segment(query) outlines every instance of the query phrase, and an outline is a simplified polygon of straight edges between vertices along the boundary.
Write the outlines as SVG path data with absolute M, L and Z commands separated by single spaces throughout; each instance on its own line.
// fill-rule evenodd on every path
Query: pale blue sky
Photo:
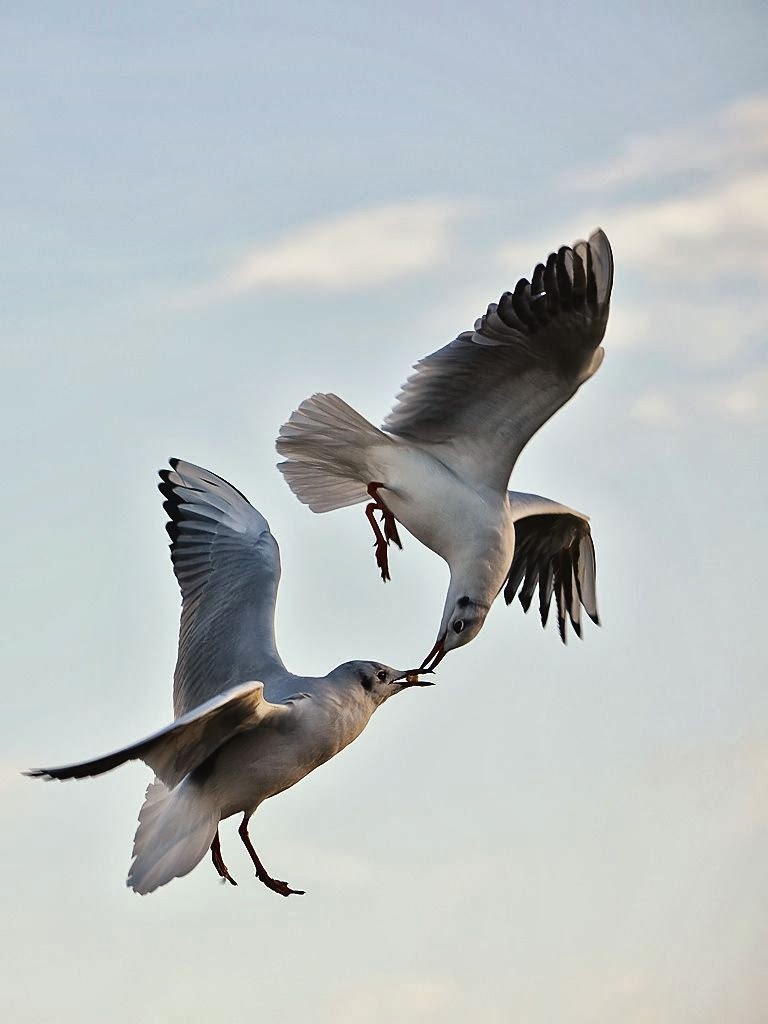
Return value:
M 2 545 L 2 864 L 6 890 L 0 937 L 0 1016 L 15 1022 L 349 1021 L 355 1024 L 487 1022 L 755 1024 L 764 1018 L 768 831 L 768 693 L 764 650 L 764 453 L 768 437 L 768 99 L 763 5 L 463 4 L 184 4 L 3 4 L 0 90 L 3 349 L 0 414 L 6 466 Z M 435 637 L 447 575 L 442 562 L 407 537 L 386 589 L 378 580 L 360 508 L 318 518 L 296 502 L 275 470 L 274 434 L 293 408 L 312 390 L 333 390 L 379 422 L 413 361 L 452 338 L 550 250 L 601 225 L 614 242 L 616 284 L 603 368 L 525 450 L 512 485 L 555 497 L 592 515 L 603 626 L 563 649 L 554 630 L 499 603 L 478 640 L 444 662 L 437 687 L 388 702 L 358 744 L 257 814 L 251 831 L 267 865 L 309 894 L 282 901 L 253 880 L 231 824 L 221 839 L 239 888 L 222 890 L 208 864 L 149 898 L 124 889 L 135 819 L 149 775 L 139 764 L 90 783 L 42 786 L 17 775 L 22 767 L 92 756 L 139 737 L 168 720 L 178 611 L 155 472 L 173 454 L 229 477 L 269 519 L 284 556 L 277 633 L 289 667 L 317 674 L 353 656 L 404 664 L 422 656 Z

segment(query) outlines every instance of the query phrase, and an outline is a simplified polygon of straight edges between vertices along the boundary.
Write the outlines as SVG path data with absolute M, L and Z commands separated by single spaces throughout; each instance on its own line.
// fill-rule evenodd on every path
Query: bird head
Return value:
M 353 661 L 340 666 L 348 686 L 360 691 L 358 695 L 371 702 L 376 708 L 393 695 L 414 687 L 424 687 L 433 685 L 430 681 L 419 678 L 419 669 L 399 670 L 380 663 L 369 661 Z
M 449 591 L 437 640 L 420 667 L 420 672 L 433 671 L 448 652 L 465 645 L 475 638 L 483 627 L 490 606 L 465 594 L 454 598 Z

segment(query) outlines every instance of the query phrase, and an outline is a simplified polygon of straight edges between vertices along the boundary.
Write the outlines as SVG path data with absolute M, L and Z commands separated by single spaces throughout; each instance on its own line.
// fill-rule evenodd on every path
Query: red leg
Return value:
M 402 551 L 402 544 L 398 534 L 395 517 L 388 508 L 384 500 L 379 493 L 379 488 L 385 488 L 385 484 L 378 482 L 373 482 L 368 485 L 367 491 L 373 498 L 382 514 L 382 520 L 384 527 L 384 535 L 388 543 L 392 540 Z
M 390 579 L 388 567 L 387 546 L 387 542 L 379 527 L 375 519 L 374 514 L 378 507 L 375 503 L 371 503 L 366 506 L 365 513 L 373 530 L 376 539 L 375 544 L 375 555 L 376 563 L 380 570 L 382 579 L 385 582 Z
M 219 832 L 218 827 L 211 847 L 212 860 L 216 870 L 222 879 L 236 886 L 237 882 L 231 876 L 223 860 L 221 852 Z
M 383 506 L 382 510 L 383 514 L 382 520 L 384 527 L 384 532 L 387 542 L 391 541 L 396 544 L 399 549 L 402 550 L 402 544 L 397 530 L 396 521 L 393 514 Z
M 386 548 L 390 542 L 394 543 L 402 550 L 402 544 L 398 532 L 395 518 L 379 493 L 380 488 L 386 488 L 383 483 L 374 481 L 368 485 L 367 491 L 375 501 L 366 507 L 366 515 L 370 522 L 376 538 L 376 561 L 382 573 L 382 578 L 385 582 L 390 578 Z M 384 530 L 383 536 L 373 516 L 375 511 L 381 511 Z
M 286 882 L 272 878 L 268 873 L 261 862 L 251 842 L 248 832 L 248 816 L 246 814 L 239 828 L 239 834 L 256 868 L 256 874 L 260 881 L 273 891 L 286 897 L 292 894 L 304 894 L 303 890 L 293 890 Z

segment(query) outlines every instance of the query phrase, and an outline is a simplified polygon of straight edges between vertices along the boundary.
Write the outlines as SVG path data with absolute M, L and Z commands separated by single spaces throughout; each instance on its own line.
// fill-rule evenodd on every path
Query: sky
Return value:
M 699 1024 L 764 1020 L 768 931 L 768 692 L 764 648 L 765 455 L 768 433 L 768 108 L 764 4 L 448 3 L 8 3 L 1 5 L 2 301 L 0 408 L 4 466 L 0 789 L 3 904 L 0 927 L 0 1016 L 18 1023 L 244 1021 L 452 1024 L 460 1022 Z M 283 552 L 277 642 L 292 670 L 317 675 L 352 657 L 403 665 L 420 660 L 436 636 L 447 578 L 446 565 L 411 538 L 391 557 L 392 583 L 380 583 L 360 507 L 317 517 L 295 500 L 275 468 L 274 436 L 291 411 L 312 391 L 333 391 L 379 423 L 413 362 L 452 339 L 543 256 L 602 225 L 613 243 L 617 271 L 603 368 L 531 442 L 516 466 L 511 486 L 548 495 L 592 516 L 602 626 L 562 647 L 554 627 L 498 602 L 479 638 L 444 661 L 435 688 L 405 693 L 379 710 L 362 738 L 330 763 L 258 811 L 250 831 L 267 867 L 308 894 L 282 900 L 255 880 L 231 820 L 222 827 L 222 850 L 239 888 L 222 888 L 210 864 L 142 899 L 124 888 L 137 812 L 150 774 L 140 763 L 88 782 L 44 785 L 21 777 L 20 769 L 96 756 L 143 736 L 169 721 L 179 606 L 155 475 L 171 455 L 194 461 L 230 479 L 268 519 Z

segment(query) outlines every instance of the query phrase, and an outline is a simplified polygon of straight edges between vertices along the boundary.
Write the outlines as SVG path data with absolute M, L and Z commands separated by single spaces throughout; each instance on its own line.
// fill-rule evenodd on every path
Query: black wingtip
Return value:
M 530 283 L 525 277 L 518 280 L 512 295 L 512 302 L 514 310 L 519 320 L 523 322 L 529 331 L 534 332 L 539 328 L 539 320 L 531 308 L 530 301 L 531 290 Z
M 170 478 L 171 470 L 164 468 L 158 471 L 161 481 L 158 485 L 158 490 L 166 499 L 163 503 L 163 507 L 168 516 L 165 528 L 171 540 L 171 544 L 175 543 L 179 535 L 179 498 L 175 491 L 174 485 Z M 168 460 L 174 471 L 179 460 L 172 458 Z
M 19 773 L 25 777 L 42 779 L 45 781 L 66 781 L 70 776 L 58 774 L 55 769 L 32 769 Z
M 189 481 L 184 471 L 179 474 L 178 465 L 185 461 L 174 457 L 169 459 L 170 469 L 164 468 L 157 471 L 160 478 L 158 489 L 165 499 L 163 506 L 168 516 L 165 527 L 173 546 L 180 536 L 182 523 L 189 519 L 202 520 L 209 522 L 216 522 L 218 517 L 207 516 L 200 510 L 182 512 L 180 507 L 186 500 L 179 495 L 179 487 L 199 493 L 204 497 L 200 504 L 205 504 L 204 498 L 205 492 L 212 489 L 220 493 L 223 487 L 228 487 L 252 508 L 248 499 L 241 491 L 225 479 L 210 471 L 189 463 Z M 175 472 L 179 478 L 173 481 L 170 475 Z

